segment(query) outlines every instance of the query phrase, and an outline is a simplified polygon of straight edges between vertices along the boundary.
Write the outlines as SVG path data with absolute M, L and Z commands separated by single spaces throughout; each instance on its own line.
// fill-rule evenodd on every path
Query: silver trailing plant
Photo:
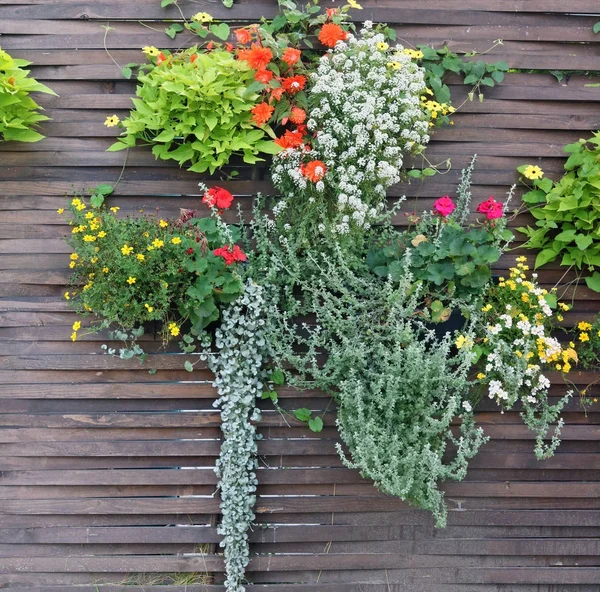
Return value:
M 214 384 L 219 396 L 214 405 L 221 409 L 223 439 L 215 470 L 219 480 L 222 520 L 217 532 L 224 537 L 222 541 L 226 565 L 226 588 L 228 592 L 244 592 L 245 569 L 249 561 L 248 533 L 254 520 L 253 508 L 256 498 L 257 433 L 255 423 L 260 420 L 260 413 L 256 406 L 257 397 L 261 395 L 266 377 L 262 369 L 268 355 L 264 335 L 264 289 L 249 280 L 245 285 L 242 296 L 224 312 L 222 322 L 216 333 L 216 346 L 219 351 L 217 355 L 210 357 L 210 368 L 215 374 Z

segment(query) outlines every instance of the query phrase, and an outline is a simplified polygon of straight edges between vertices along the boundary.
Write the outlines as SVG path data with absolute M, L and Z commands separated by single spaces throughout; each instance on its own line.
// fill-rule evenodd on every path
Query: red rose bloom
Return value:
M 338 41 L 346 40 L 348 33 L 342 29 L 339 25 L 332 23 L 325 23 L 321 29 L 318 36 L 319 41 L 324 45 L 331 48 L 335 47 Z
M 282 56 L 282 60 L 290 66 L 292 66 L 297 63 L 300 59 L 301 55 L 301 51 L 297 49 L 287 47 Z
M 240 50 L 237 56 L 239 60 L 247 62 L 252 69 L 257 70 L 264 70 L 271 60 L 273 55 L 270 49 L 262 47 L 257 44 L 252 44 L 251 49 L 244 49 Z
M 502 203 L 495 201 L 491 195 L 488 199 L 480 204 L 477 209 L 477 212 L 485 214 L 487 219 L 490 220 L 501 218 L 503 214 L 504 207 Z
M 456 207 L 452 199 L 448 196 L 443 196 L 437 200 L 434 204 L 434 211 L 441 216 L 445 217 L 452 213 Z
M 319 160 L 315 160 L 301 167 L 301 171 L 304 177 L 315 183 L 323 179 L 327 171 L 325 163 Z
M 301 91 L 305 87 L 306 81 L 306 77 L 302 75 L 295 75 L 297 76 L 290 77 L 283 79 L 282 84 L 285 91 L 290 94 L 295 94 Z
M 233 201 L 233 196 L 228 190 L 215 186 L 206 191 L 201 202 L 205 204 L 209 207 L 215 207 L 221 210 L 229 208 Z

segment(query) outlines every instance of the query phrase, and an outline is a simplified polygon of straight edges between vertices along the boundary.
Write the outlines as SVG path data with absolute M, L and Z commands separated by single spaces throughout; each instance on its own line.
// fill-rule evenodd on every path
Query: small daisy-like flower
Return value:
M 146 303 L 145 305 L 144 305 L 147 310 L 149 313 L 153 312 L 154 308 L 150 305 Z
M 377 49 L 381 51 L 386 51 L 388 48 L 389 50 L 389 45 L 385 42 L 377 42 L 376 45 Z
M 400 62 L 396 61 L 391 61 L 386 63 L 387 67 L 393 70 L 398 70 L 402 68 L 402 64 Z
M 64 212 L 64 208 L 59 208 L 58 210 L 57 208 L 57 213 L 62 215 Z
M 131 276 L 129 276 L 127 280 L 127 283 L 130 285 L 132 285 L 136 283 L 136 278 Z
M 157 57 L 160 52 L 156 47 L 152 46 L 145 46 L 142 48 L 142 52 L 146 55 L 150 57 Z
M 73 331 L 78 331 L 81 327 L 81 322 L 79 321 L 75 321 L 72 327 Z
M 180 333 L 180 329 L 175 322 L 171 322 L 168 326 L 169 331 L 172 336 L 178 336 Z
M 205 12 L 199 12 L 194 15 L 191 18 L 192 21 L 202 24 L 207 23 L 213 22 L 213 18 L 209 13 Z
M 133 251 L 134 249 L 133 247 L 126 244 L 121 248 L 121 253 L 126 256 L 130 255 Z
M 539 166 L 529 165 L 524 169 L 523 174 L 526 178 L 530 180 L 534 180 L 542 178 L 543 174 L 544 174 L 542 170 Z
M 180 244 L 181 242 L 181 238 L 179 237 L 174 237 L 171 239 L 171 243 L 174 244 Z
M 110 208 L 110 211 L 114 213 L 118 212 L 120 209 L 120 207 L 119 207 L 114 206 Z
M 139 253 L 136 256 L 137 260 L 142 261 L 146 260 L 145 259 L 145 256 L 143 254 Z
M 362 6 L 355 0 L 347 0 L 348 6 L 349 6 L 354 9 L 361 10 L 362 10 Z
M 107 117 L 104 123 L 105 127 L 113 127 L 117 125 L 120 121 L 119 117 L 116 115 L 112 115 L 114 116 Z
M 168 222 L 165 222 L 167 221 L 161 219 L 159 222 L 159 226 L 162 228 L 164 228 L 168 226 Z

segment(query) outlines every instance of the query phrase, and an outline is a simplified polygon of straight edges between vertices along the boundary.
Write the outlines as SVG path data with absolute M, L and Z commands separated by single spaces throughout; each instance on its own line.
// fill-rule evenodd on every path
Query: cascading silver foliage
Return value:
M 266 377 L 262 368 L 267 356 L 267 349 L 264 337 L 264 289 L 248 279 L 241 297 L 224 311 L 220 328 L 216 332 L 216 346 L 220 352 L 210 358 L 209 366 L 215 375 L 214 385 L 218 391 L 219 397 L 213 405 L 221 409 L 223 439 L 215 470 L 219 480 L 222 520 L 217 530 L 224 538 L 220 544 L 224 549 L 226 568 L 226 588 L 228 592 L 244 592 L 245 567 L 249 561 L 249 549 L 248 534 L 255 516 L 253 510 L 256 500 L 257 436 L 255 423 L 260 420 L 260 413 L 256 406 L 256 399 L 261 395 Z

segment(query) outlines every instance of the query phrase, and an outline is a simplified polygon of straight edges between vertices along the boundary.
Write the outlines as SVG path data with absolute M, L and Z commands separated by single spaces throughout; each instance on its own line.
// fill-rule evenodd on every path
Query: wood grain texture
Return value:
M 151 326 L 142 340 L 151 357 L 146 366 L 102 356 L 99 345 L 110 342 L 107 332 L 70 342 L 70 328 L 76 317 L 62 297 L 68 277 L 67 221 L 56 213 L 73 191 L 117 180 L 125 154 L 105 152 L 117 132 L 102 125 L 108 115 L 126 116 L 136 84 L 122 78 L 104 45 L 118 64 L 141 61 L 143 44 L 173 49 L 192 41 L 187 33 L 171 41 L 163 32 L 163 19 L 182 20 L 177 8 L 161 9 L 159 0 L 0 0 L 0 42 L 16 57 L 33 61 L 32 73 L 61 96 L 38 98 L 52 120 L 41 127 L 47 138 L 38 144 L 0 144 L 0 588 L 18 592 L 224 592 L 214 465 L 221 436 L 210 373 L 203 366 L 192 375 L 182 370 L 184 357 L 162 344 Z M 597 592 L 600 579 L 600 406 L 592 401 L 600 392 L 594 372 L 573 372 L 571 379 L 579 391 L 592 384 L 585 408 L 577 395 L 565 408 L 564 442 L 555 457 L 540 463 L 532 454 L 532 436 L 522 425 L 518 412 L 499 414 L 489 400 L 482 403 L 478 419 L 491 440 L 474 460 L 465 482 L 443 485 L 450 512 L 446 531 L 434 530 L 430 516 L 376 490 L 356 472 L 345 468 L 336 453 L 335 408 L 323 393 L 285 388 L 278 395 L 286 410 L 304 406 L 324 413 L 325 429 L 318 436 L 296 422 L 285 420 L 262 401 L 259 486 L 247 592 Z M 517 179 L 517 164 L 538 164 L 556 179 L 564 162 L 563 146 L 600 128 L 600 93 L 596 87 L 600 44 L 591 27 L 600 18 L 598 0 L 445 0 L 363 0 L 358 18 L 389 22 L 405 44 L 431 43 L 461 52 L 486 51 L 496 39 L 504 40 L 486 56 L 535 73 L 510 72 L 502 84 L 485 90 L 485 101 L 471 101 L 456 77 L 447 78 L 457 106 L 453 127 L 435 132 L 428 154 L 436 163 L 451 159 L 452 171 L 423 183 L 402 184 L 390 189 L 390 200 L 407 194 L 406 211 L 429 208 L 438 196 L 454 193 L 460 170 L 475 152 L 479 155 L 473 186 L 474 208 L 491 194 L 500 198 Z M 220 182 L 154 159 L 148 150 L 130 150 L 127 167 L 112 202 L 126 215 L 158 211 L 165 217 L 198 205 L 198 181 Z M 185 16 L 204 10 L 239 23 L 276 14 L 276 0 L 238 0 L 230 12 L 217 0 L 178 0 Z M 241 174 L 226 185 L 237 197 L 247 218 L 255 192 L 274 193 L 264 166 L 257 172 L 237 161 L 230 166 Z M 594 317 L 600 309 L 600 296 L 582 288 L 566 292 L 576 306 L 564 319 L 567 327 Z M 147 578 L 171 572 L 200 573 L 210 583 L 183 586 Z M 555 264 L 540 270 L 541 284 L 551 288 L 565 272 Z M 567 388 L 555 372 L 550 397 L 555 402 Z M 511 251 L 497 263 L 502 274 L 515 262 Z M 569 70 L 560 84 L 548 71 Z M 532 222 L 520 215 L 514 226 Z

